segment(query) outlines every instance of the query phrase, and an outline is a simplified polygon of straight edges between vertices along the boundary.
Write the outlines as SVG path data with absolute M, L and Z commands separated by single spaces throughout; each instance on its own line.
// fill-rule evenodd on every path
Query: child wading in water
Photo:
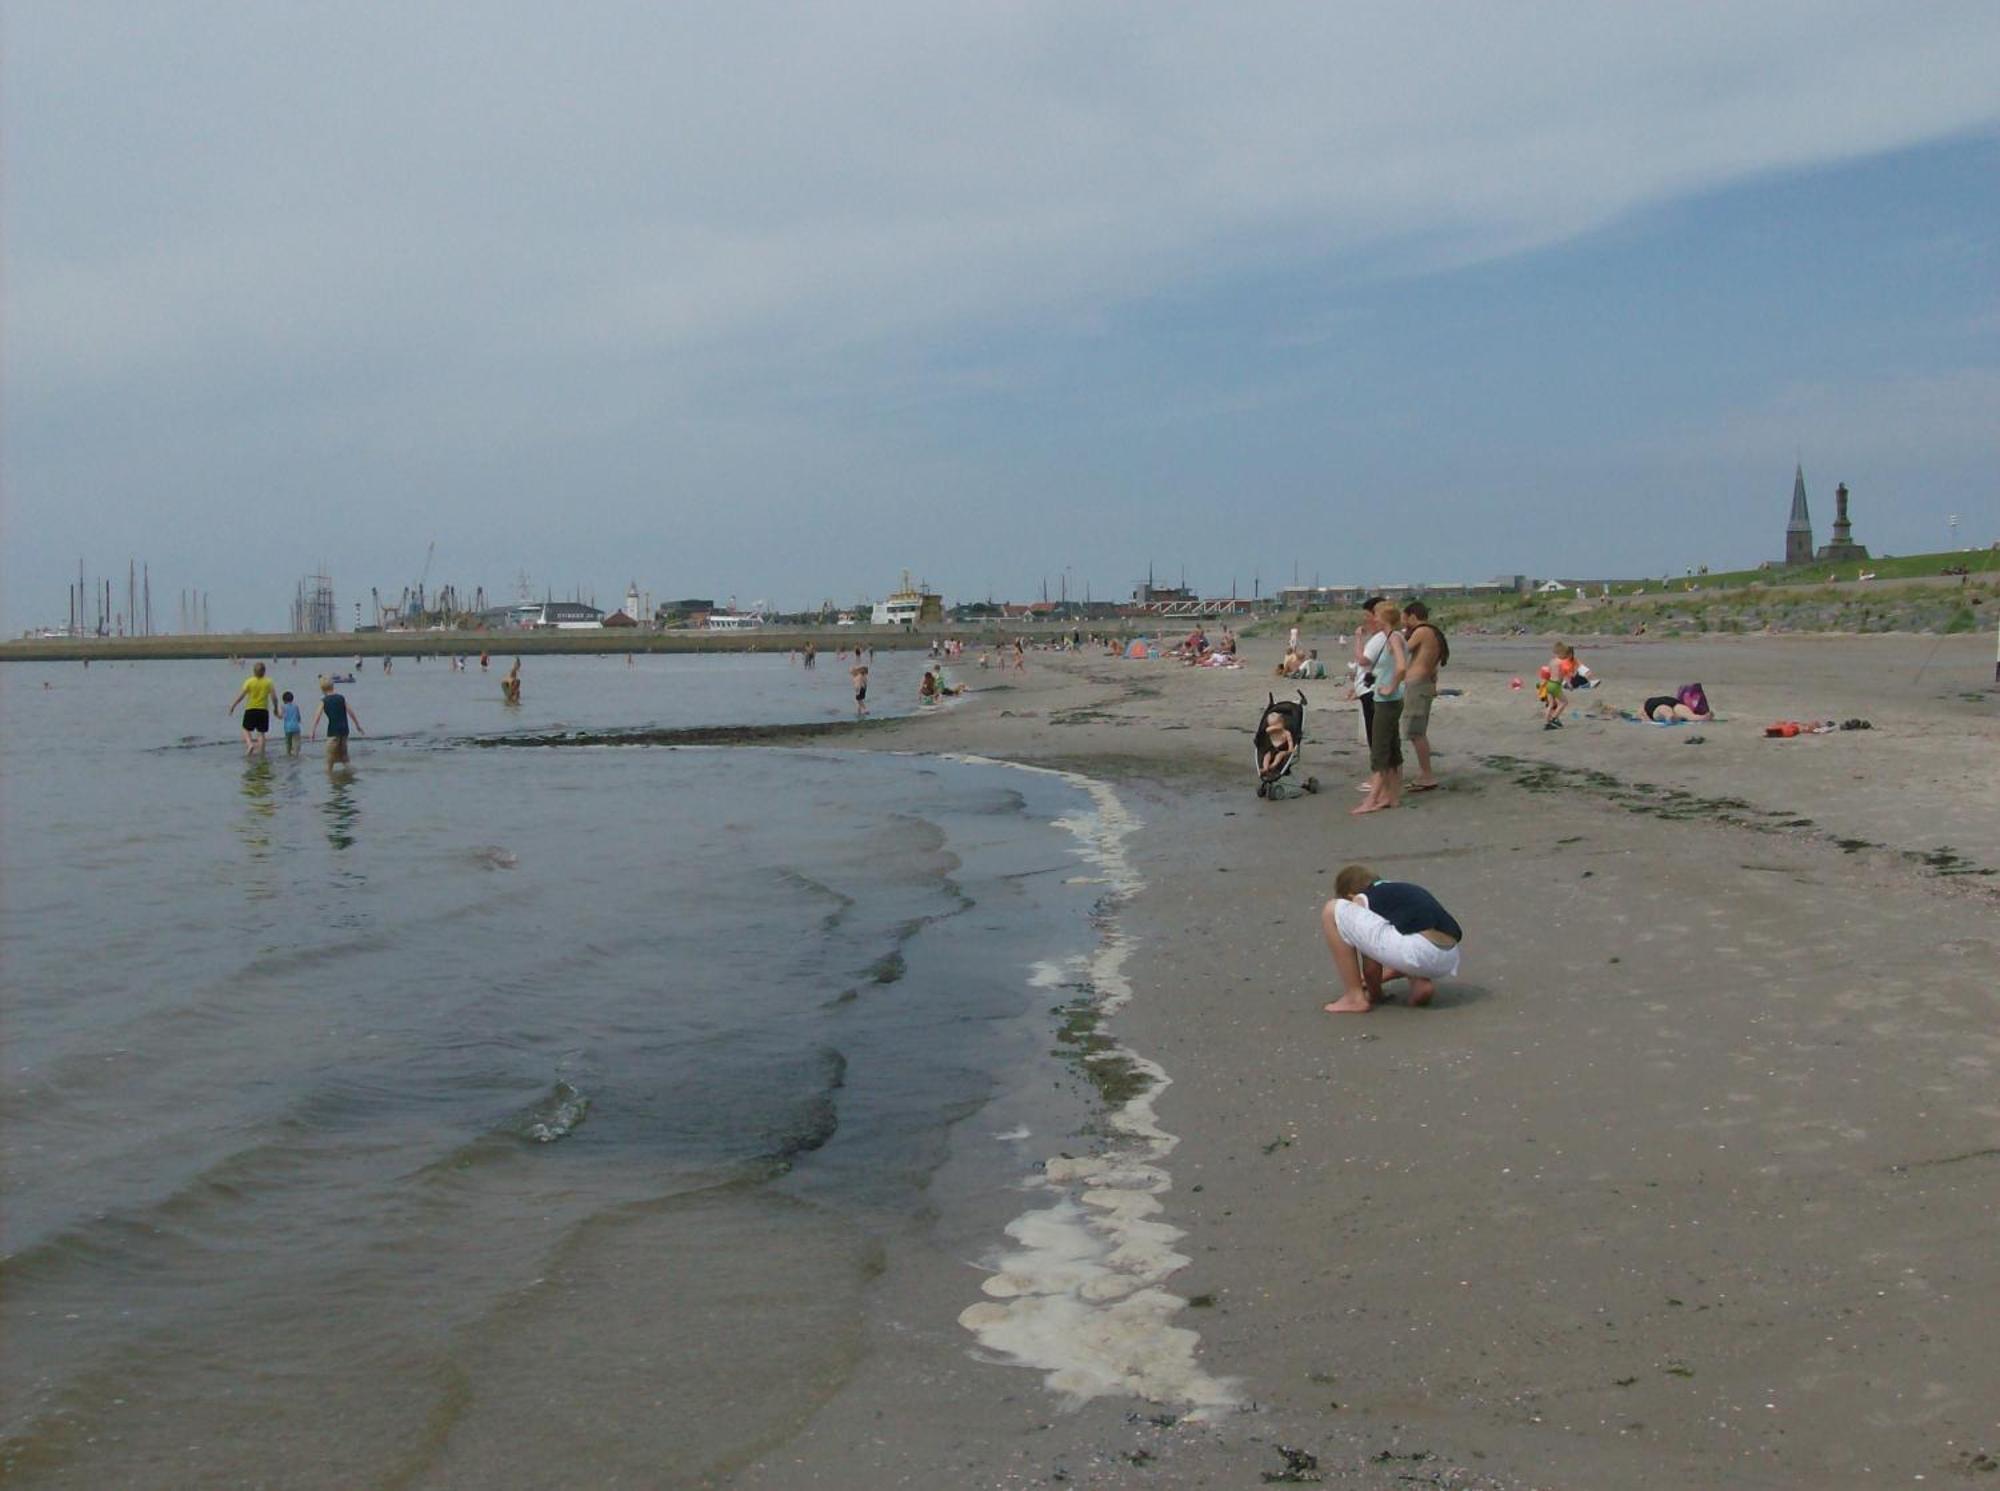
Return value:
M 325 761 L 329 774 L 349 762 L 348 746 L 350 731 L 364 733 L 358 715 L 354 713 L 345 697 L 336 691 L 331 680 L 322 678 L 320 682 L 321 696 L 320 705 L 310 726 L 308 738 L 316 738 L 322 717 L 326 721 L 328 737 Z
M 1381 1000 L 1383 983 L 1390 978 L 1407 977 L 1412 1006 L 1428 1005 L 1436 993 L 1435 979 L 1458 975 L 1462 928 L 1431 892 L 1415 884 L 1378 879 L 1369 867 L 1351 863 L 1337 874 L 1334 897 L 1322 910 L 1322 928 L 1344 987 L 1341 998 L 1324 1006 L 1328 1013 L 1363 1013 Z
M 282 709 L 281 716 L 286 756 L 299 754 L 302 728 L 301 710 L 291 691 L 285 691 L 282 696 Z

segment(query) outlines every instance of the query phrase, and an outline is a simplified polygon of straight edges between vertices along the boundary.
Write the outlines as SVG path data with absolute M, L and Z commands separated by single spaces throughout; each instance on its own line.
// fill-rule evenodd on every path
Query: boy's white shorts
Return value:
M 1342 939 L 1364 956 L 1404 974 L 1433 980 L 1458 976 L 1461 946 L 1441 947 L 1422 935 L 1399 933 L 1391 923 L 1359 902 L 1342 899 L 1335 902 L 1336 924 Z

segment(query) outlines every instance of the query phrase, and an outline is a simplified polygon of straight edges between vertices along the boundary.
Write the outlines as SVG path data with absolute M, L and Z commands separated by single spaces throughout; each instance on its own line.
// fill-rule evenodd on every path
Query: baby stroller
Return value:
M 1300 690 L 1295 701 L 1277 701 L 1274 694 L 1267 696 L 1267 705 L 1261 708 L 1253 740 L 1253 759 L 1259 774 L 1257 796 L 1273 801 L 1287 795 L 1286 781 L 1298 760 L 1304 741 L 1303 719 L 1306 697 Z M 1274 715 L 1279 718 L 1292 738 L 1292 750 L 1268 773 L 1263 765 L 1272 748 L 1269 719 Z M 1300 789 L 1308 793 L 1318 792 L 1317 777 L 1307 776 Z

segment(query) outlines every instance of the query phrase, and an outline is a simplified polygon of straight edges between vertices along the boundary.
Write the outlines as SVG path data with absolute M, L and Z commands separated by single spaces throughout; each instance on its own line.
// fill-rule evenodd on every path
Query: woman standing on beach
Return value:
M 1372 744 L 1374 709 L 1373 687 L 1375 667 L 1387 644 L 1373 613 L 1383 602 L 1383 597 L 1375 596 L 1363 603 L 1361 619 L 1354 638 L 1351 669 L 1353 690 L 1360 703 L 1364 744 Z
M 1371 774 L 1367 797 L 1352 812 L 1357 815 L 1399 806 L 1402 759 L 1400 736 L 1404 683 L 1408 662 L 1407 647 L 1400 633 L 1401 611 L 1395 603 L 1383 599 L 1374 614 L 1382 646 L 1373 667 L 1373 705 L 1370 744 Z

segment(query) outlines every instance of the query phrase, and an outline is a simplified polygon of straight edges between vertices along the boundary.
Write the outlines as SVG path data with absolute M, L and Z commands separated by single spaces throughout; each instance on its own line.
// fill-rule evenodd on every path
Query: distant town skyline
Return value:
M 539 592 L 758 597 L 787 612 L 886 594 L 907 568 L 954 600 L 1034 598 L 1043 583 L 1123 597 L 1154 567 L 1215 595 L 1303 578 L 1479 581 L 1500 573 L 1636 577 L 1773 559 L 1799 464 L 1817 516 L 1848 486 L 1857 536 L 1877 555 L 1984 546 L 2000 535 L 2000 10 L 1759 2 L 1729 9 L 1353 5 L 1155 10 L 866 4 L 822 10 L 489 3 L 301 9 L 4 4 L 0 126 L 4 163 L 0 613 L 7 635 L 61 620 L 78 561 L 124 596 L 127 560 L 149 566 L 156 627 L 184 590 L 205 595 L 213 631 L 281 627 L 301 577 L 325 566 L 341 612 L 420 577 L 505 599 L 523 569 Z

